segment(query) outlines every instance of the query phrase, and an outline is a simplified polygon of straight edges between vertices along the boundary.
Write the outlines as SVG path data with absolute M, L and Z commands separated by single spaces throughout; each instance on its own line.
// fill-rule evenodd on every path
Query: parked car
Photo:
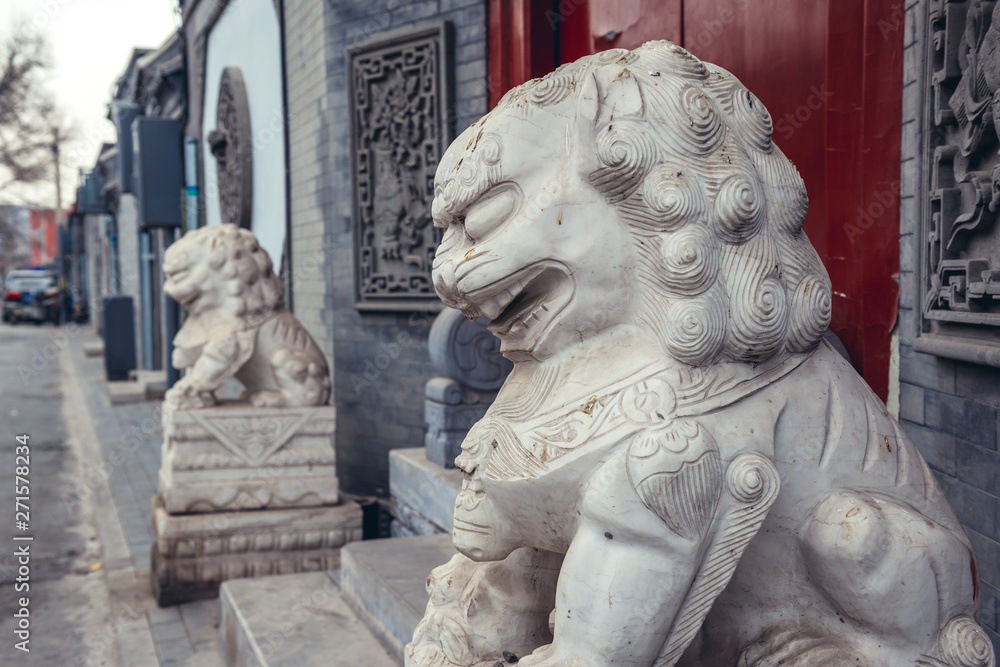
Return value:
M 2 319 L 6 322 L 29 320 L 39 323 L 49 321 L 59 324 L 62 301 L 62 296 L 57 275 L 51 271 L 39 270 L 15 270 L 8 274 L 3 285 Z

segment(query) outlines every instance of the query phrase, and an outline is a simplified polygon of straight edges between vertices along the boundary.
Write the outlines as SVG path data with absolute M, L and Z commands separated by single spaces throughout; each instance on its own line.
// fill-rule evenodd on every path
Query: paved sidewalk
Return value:
M 67 352 L 76 373 L 66 383 L 76 385 L 80 423 L 77 431 L 85 447 L 93 447 L 93 456 L 84 463 L 84 478 L 77 493 L 91 493 L 97 501 L 98 528 L 113 606 L 129 610 L 120 614 L 126 621 L 119 636 L 119 647 L 123 665 L 142 667 L 149 665 L 193 665 L 199 667 L 219 667 L 223 664 L 219 642 L 219 605 L 217 599 L 159 609 L 153 597 L 149 581 L 149 554 L 154 539 L 151 522 L 151 499 L 156 491 L 162 439 L 159 401 L 148 401 L 114 406 L 109 402 L 102 357 L 86 357 L 83 348 L 86 343 L 99 340 L 91 330 L 71 338 Z M 72 399 L 74 387 L 66 387 L 67 397 Z M 102 505 L 102 490 L 107 497 Z

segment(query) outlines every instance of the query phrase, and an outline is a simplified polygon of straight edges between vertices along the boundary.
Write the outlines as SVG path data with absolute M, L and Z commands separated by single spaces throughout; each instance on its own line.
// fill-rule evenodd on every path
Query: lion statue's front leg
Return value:
M 165 400 L 170 404 L 181 409 L 188 409 L 209 407 L 216 404 L 214 392 L 238 371 L 250 351 L 247 346 L 252 345 L 252 341 L 247 341 L 236 335 L 231 335 L 226 337 L 209 342 L 191 364 L 187 373 L 165 394 Z
M 534 648 L 551 640 L 549 622 L 554 603 L 556 582 L 562 556 L 537 549 L 519 549 L 503 561 L 478 563 L 461 554 L 434 570 L 427 579 L 427 588 L 430 598 L 425 617 L 416 628 L 413 641 L 405 650 L 405 667 L 489 667 L 530 653 Z

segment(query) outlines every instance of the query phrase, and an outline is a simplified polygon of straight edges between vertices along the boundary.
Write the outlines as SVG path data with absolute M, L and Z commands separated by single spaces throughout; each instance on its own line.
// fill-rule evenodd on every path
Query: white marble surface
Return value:
M 961 528 L 919 452 L 852 367 L 821 340 L 830 320 L 831 287 L 825 270 L 801 228 L 808 207 L 805 188 L 793 165 L 771 141 L 771 119 L 763 105 L 732 76 L 665 41 L 632 51 L 614 50 L 583 59 L 517 88 L 451 145 L 437 170 L 434 223 L 446 229 L 433 272 L 441 300 L 472 318 L 485 314 L 514 369 L 485 418 L 470 431 L 457 464 L 466 474 L 453 519 L 457 556 L 428 578 L 429 605 L 406 653 L 409 667 L 487 667 L 515 656 L 520 667 L 854 665 L 994 665 L 992 646 L 975 621 L 979 604 L 974 555 Z
M 166 404 L 163 413 L 164 440 L 161 460 L 159 493 L 169 513 L 210 512 L 284 507 L 334 505 L 339 501 L 335 448 L 336 409 L 331 406 L 264 408 L 229 403 L 201 409 L 177 410 Z
M 180 408 L 203 408 L 216 404 L 214 393 L 233 376 L 245 386 L 244 400 L 257 407 L 325 405 L 329 400 L 330 382 L 327 362 L 313 339 L 284 304 L 283 285 L 273 270 L 271 259 L 251 232 L 227 223 L 190 231 L 167 249 L 164 257 L 165 293 L 179 302 L 190 313 L 174 339 L 173 366 L 187 372 L 166 394 L 166 402 Z

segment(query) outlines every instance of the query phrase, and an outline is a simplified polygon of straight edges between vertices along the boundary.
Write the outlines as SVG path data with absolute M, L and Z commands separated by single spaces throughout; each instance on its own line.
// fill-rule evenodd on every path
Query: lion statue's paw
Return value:
M 272 390 L 262 390 L 251 393 L 247 398 L 249 403 L 255 407 L 282 407 L 288 405 L 287 397 L 282 391 Z
M 167 404 L 178 409 L 197 409 L 211 407 L 217 403 L 213 393 L 202 389 L 194 383 L 184 378 L 179 381 L 170 389 L 166 393 L 164 399 Z

